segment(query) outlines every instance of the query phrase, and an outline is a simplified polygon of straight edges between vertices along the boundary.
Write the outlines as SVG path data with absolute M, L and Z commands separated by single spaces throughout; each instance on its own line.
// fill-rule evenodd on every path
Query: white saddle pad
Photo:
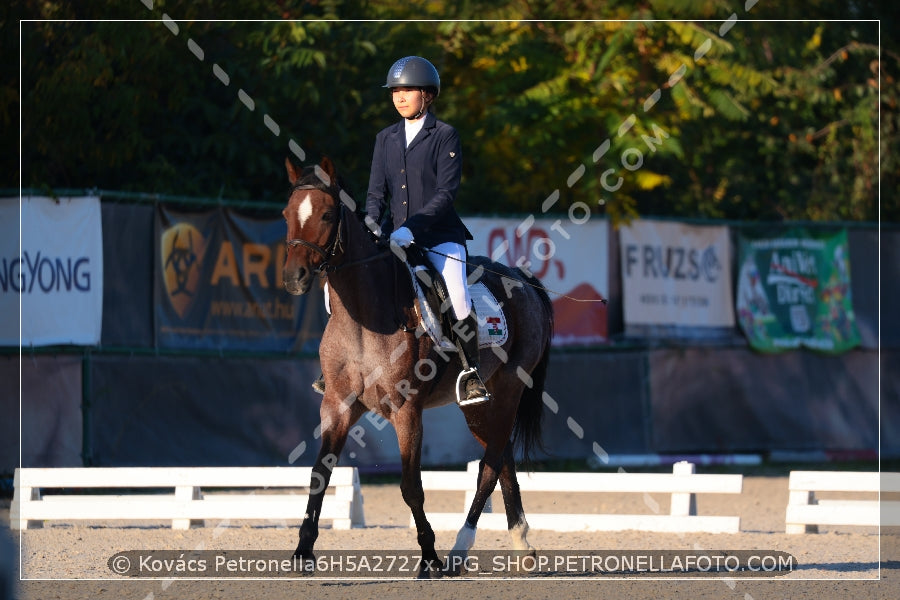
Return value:
M 469 286 L 469 290 L 478 321 L 478 339 L 480 348 L 503 345 L 508 338 L 508 331 L 506 319 L 501 306 L 488 288 L 482 282 L 477 282 Z M 420 325 L 439 346 L 446 351 L 456 351 L 453 343 L 442 336 L 440 321 L 426 298 L 417 273 L 421 271 L 422 276 L 428 276 L 425 267 L 420 267 L 410 268 L 413 284 L 421 307 L 420 318 Z

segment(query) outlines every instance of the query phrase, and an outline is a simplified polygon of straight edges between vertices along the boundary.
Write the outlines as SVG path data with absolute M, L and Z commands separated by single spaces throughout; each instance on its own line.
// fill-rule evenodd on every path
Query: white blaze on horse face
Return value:
M 304 199 L 298 204 L 297 211 L 297 220 L 301 230 L 312 214 L 313 210 L 311 195 L 309 192 Z

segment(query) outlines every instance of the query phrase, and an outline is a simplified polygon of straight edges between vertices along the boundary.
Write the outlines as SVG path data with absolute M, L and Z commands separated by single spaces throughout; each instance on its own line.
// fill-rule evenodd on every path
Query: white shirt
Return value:
M 406 144 L 407 148 L 411 142 L 422 128 L 423 128 L 425 120 L 424 116 L 415 121 L 406 120 L 405 123 Z

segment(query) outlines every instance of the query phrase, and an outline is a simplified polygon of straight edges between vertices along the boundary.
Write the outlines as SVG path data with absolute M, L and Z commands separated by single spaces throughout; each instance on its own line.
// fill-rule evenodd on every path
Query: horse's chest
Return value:
M 421 351 L 418 341 L 412 335 L 385 336 L 363 331 L 342 334 L 333 333 L 324 337 L 320 346 L 320 354 L 324 360 L 339 367 L 347 375 L 355 378 L 360 377 L 367 381 L 373 381 L 385 376 L 401 378 L 409 376 L 415 370 Z

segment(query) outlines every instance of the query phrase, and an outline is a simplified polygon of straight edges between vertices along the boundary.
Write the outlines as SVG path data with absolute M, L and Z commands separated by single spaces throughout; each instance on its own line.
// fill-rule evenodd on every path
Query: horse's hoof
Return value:
M 429 580 L 440 579 L 444 576 L 444 572 L 439 570 L 423 569 L 418 573 L 417 579 L 422 580 Z
M 292 556 L 294 571 L 301 574 L 310 574 L 315 572 L 315 557 L 311 550 L 306 550 L 302 549 L 298 546 Z
M 537 565 L 537 549 L 529 545 L 528 548 L 520 550 L 516 550 L 511 553 L 517 559 L 514 564 L 510 567 L 509 574 L 530 574 L 531 571 L 527 565 Z M 527 558 L 533 559 L 534 562 L 524 560 Z
M 424 559 L 420 559 L 419 568 L 417 579 L 439 579 L 445 574 L 443 562 L 436 558 L 429 560 Z
M 449 559 L 442 573 L 447 576 L 458 577 L 468 571 L 467 560 L 468 562 L 468 557 L 466 553 L 456 552 L 451 551 L 447 558 Z

